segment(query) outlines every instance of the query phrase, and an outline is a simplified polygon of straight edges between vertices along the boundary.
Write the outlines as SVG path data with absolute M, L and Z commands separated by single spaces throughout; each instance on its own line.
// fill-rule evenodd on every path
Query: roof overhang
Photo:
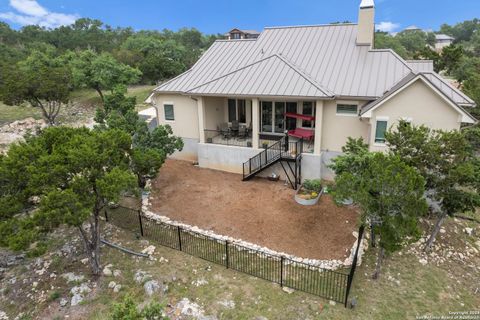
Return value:
M 379 98 L 377 103 L 376 103 L 370 108 L 360 113 L 360 118 L 371 118 L 373 111 L 379 108 L 385 103 L 393 98 L 398 94 L 408 87 L 412 84 L 419 80 L 426 84 L 430 88 L 440 96 L 444 101 L 458 112 L 461 116 L 461 122 L 466 123 L 475 123 L 478 121 L 459 105 L 454 102 L 426 78 L 420 74 L 418 74 L 409 81 L 399 88 L 394 92 L 386 96 Z

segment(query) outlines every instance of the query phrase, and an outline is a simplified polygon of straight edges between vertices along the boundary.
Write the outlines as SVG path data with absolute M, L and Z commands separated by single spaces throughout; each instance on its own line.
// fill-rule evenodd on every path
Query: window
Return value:
M 237 120 L 236 104 L 236 100 L 234 99 L 228 99 L 228 121 L 231 122 Z
M 357 105 L 345 104 L 337 104 L 336 114 L 343 115 L 357 115 L 357 110 L 358 106 Z
M 246 109 L 245 100 L 237 100 L 238 119 L 238 121 L 241 123 L 246 123 Z
M 387 129 L 387 121 L 385 120 L 377 120 L 376 123 L 375 139 L 375 143 L 385 143 L 385 133 Z
M 261 127 L 263 132 L 272 132 L 272 128 L 273 106 L 271 101 L 262 101 L 261 104 Z
M 241 39 L 241 34 L 239 33 L 231 33 L 231 39 Z
M 242 123 L 246 123 L 246 101 L 244 100 L 228 99 L 228 122 L 230 122 L 238 120 L 238 122 Z
M 302 114 L 305 115 L 313 116 L 313 102 L 309 101 L 304 101 L 303 103 Z M 308 120 L 302 120 L 302 127 L 312 128 L 312 121 Z
M 175 120 L 174 115 L 174 108 L 173 104 L 164 104 L 164 110 L 165 120 L 172 121 L 174 121 Z
M 293 130 L 296 128 L 297 124 L 297 120 L 296 118 L 286 117 L 285 122 L 286 120 L 285 127 L 286 125 L 286 130 Z M 291 113 L 297 113 L 297 102 L 286 102 L 286 112 Z
M 275 126 L 274 131 L 277 133 L 284 133 L 284 120 L 285 106 L 285 102 L 275 102 L 275 116 L 274 120 Z

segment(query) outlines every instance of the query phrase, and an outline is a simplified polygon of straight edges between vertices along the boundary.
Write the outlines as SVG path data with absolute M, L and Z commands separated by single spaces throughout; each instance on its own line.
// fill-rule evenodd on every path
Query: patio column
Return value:
M 315 125 L 314 146 L 314 152 L 312 152 L 316 155 L 320 155 L 321 151 L 322 126 L 323 122 L 323 107 L 324 101 L 322 100 L 316 100 Z
M 253 100 L 252 98 L 252 146 L 255 150 L 259 148 L 259 127 L 260 123 L 259 118 L 259 102 L 258 98 L 254 98 Z
M 199 123 L 198 122 L 199 135 L 199 139 L 200 143 L 205 143 L 204 119 L 205 117 L 204 102 L 203 97 L 198 97 L 197 100 L 198 115 L 198 119 Z

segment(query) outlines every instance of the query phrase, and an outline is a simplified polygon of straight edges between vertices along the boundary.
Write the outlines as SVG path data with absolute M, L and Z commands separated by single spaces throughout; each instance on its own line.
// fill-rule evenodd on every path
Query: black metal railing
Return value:
M 227 132 L 223 132 L 218 130 L 204 129 L 205 138 L 205 142 L 208 143 L 223 145 L 245 147 L 252 147 L 252 140 L 248 133 L 249 132 L 239 133 L 234 133 L 229 131 Z
M 247 161 L 243 163 L 243 180 L 251 176 L 277 161 L 281 159 L 296 159 L 302 155 L 303 151 L 303 138 L 296 141 L 289 141 L 288 136 L 286 136 L 278 140 Z
M 281 255 L 272 254 L 233 243 L 176 226 L 156 221 L 146 217 L 138 210 L 122 207 L 118 207 L 105 210 L 106 221 L 117 226 L 136 233 L 169 248 L 176 249 L 216 264 L 285 286 L 342 303 L 346 306 L 353 281 L 361 240 L 363 236 L 364 228 L 360 227 L 357 247 L 353 260 L 353 264 L 349 271 L 334 271 L 306 263 L 298 262 Z

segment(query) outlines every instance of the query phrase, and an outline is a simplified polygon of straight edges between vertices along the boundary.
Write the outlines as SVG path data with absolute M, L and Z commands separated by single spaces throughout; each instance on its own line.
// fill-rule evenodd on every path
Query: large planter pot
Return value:
M 317 197 L 310 199 L 305 199 L 301 197 L 300 192 L 303 189 L 299 188 L 296 192 L 295 197 L 295 201 L 299 204 L 307 206 L 309 206 L 317 204 L 319 199 L 323 192 L 323 188 L 318 194 Z

